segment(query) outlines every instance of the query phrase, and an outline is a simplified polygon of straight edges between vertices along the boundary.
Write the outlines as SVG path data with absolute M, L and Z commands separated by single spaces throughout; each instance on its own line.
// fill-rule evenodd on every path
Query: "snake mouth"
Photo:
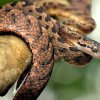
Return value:
M 13 32 L 1 31 L 0 34 L 0 95 L 3 96 L 7 93 L 10 88 L 15 82 L 27 67 L 29 67 L 30 63 L 31 63 L 32 55 L 32 54 L 28 46 L 24 40 L 20 38 L 22 37 L 15 35 L 15 33 Z

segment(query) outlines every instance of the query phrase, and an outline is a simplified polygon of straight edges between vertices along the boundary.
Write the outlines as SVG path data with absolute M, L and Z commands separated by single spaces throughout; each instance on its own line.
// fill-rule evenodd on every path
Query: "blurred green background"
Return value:
M 47 86 L 42 93 L 38 99 L 39 100 L 100 100 L 100 59 L 93 59 L 90 63 L 83 68 L 76 68 L 62 61 L 55 63 L 54 69 L 50 80 Z M 97 27 L 95 31 L 90 35 L 88 36 L 100 42 L 100 33 L 99 35 L 100 29 L 100 17 L 99 13 L 100 9 L 100 0 L 93 0 L 92 7 L 92 15 L 95 20 L 97 24 Z M 11 100 L 12 96 L 12 93 L 13 87 L 6 96 L 2 98 L 0 98 L 0 100 Z M 0 5 L 7 3 L 8 2 L 15 1 L 17 0 L 0 0 Z

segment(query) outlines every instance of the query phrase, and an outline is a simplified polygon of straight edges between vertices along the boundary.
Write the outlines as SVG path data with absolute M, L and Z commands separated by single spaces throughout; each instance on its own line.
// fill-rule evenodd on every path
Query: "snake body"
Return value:
M 15 95 L 13 100 L 36 100 L 44 88 L 48 81 L 50 77 L 53 68 L 54 58 L 54 54 L 58 56 L 59 58 L 64 60 L 70 64 L 81 66 L 85 65 L 91 61 L 92 57 L 100 58 L 100 44 L 95 41 L 88 38 L 85 35 L 91 32 L 95 27 L 95 23 L 93 19 L 91 17 L 89 11 L 90 13 L 89 3 L 88 5 L 88 0 L 82 0 L 83 3 L 84 1 L 87 5 L 83 6 L 80 10 L 79 8 L 81 3 L 76 4 L 75 2 L 70 2 L 67 6 L 62 4 L 51 2 L 42 1 L 40 2 L 41 3 L 30 0 L 25 2 L 21 2 L 8 4 L 4 6 L 0 9 L 0 33 L 5 32 L 13 33 L 15 35 L 19 36 L 26 42 L 30 49 L 32 53 L 32 66 L 29 71 L 29 72 L 25 74 L 24 79 L 19 78 L 19 82 L 21 79 L 22 85 L 19 87 L 20 84 L 18 83 L 17 92 Z M 57 17 L 55 19 L 49 16 Z

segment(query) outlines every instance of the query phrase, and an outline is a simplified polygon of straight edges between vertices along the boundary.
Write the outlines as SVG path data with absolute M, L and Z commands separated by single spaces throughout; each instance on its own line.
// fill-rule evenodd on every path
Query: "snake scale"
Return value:
M 4 32 L 8 34 L 13 34 L 22 38 L 27 44 L 32 53 L 32 65 L 28 73 L 23 73 L 20 77 L 17 83 L 17 92 L 14 97 L 13 100 L 36 100 L 46 85 L 51 75 L 52 70 L 55 59 L 55 55 L 60 59 L 64 60 L 68 63 L 73 65 L 80 66 L 80 67 L 87 64 L 91 61 L 93 57 L 96 58 L 100 58 L 100 44 L 97 42 L 86 37 L 86 35 L 92 31 L 95 27 L 95 22 L 91 17 L 91 12 L 90 14 L 91 6 L 91 0 L 68 0 L 63 2 L 67 2 L 66 5 L 62 3 L 59 3 L 62 1 L 57 2 L 52 0 L 46 1 L 48 0 L 25 0 L 18 2 L 14 2 L 10 4 L 7 4 L 1 7 L 0 12 L 0 31 L 1 35 Z

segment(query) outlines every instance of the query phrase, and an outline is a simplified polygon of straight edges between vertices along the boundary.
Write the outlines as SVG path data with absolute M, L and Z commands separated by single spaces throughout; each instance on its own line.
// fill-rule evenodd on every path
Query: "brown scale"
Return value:
M 95 57 L 95 58 L 99 58 L 100 54 L 100 50 L 99 49 L 100 45 L 94 41 L 90 39 L 89 39 L 86 41 L 84 41 L 84 35 L 86 35 L 92 31 L 95 27 L 95 23 L 93 19 L 91 18 L 90 9 L 91 0 L 87 0 L 86 2 L 86 0 L 76 1 L 76 2 L 73 0 L 69 0 L 69 3 L 67 5 L 61 4 L 54 2 L 53 4 L 52 0 L 48 2 L 45 1 L 43 4 L 44 6 L 45 11 L 46 9 L 47 14 L 48 14 L 54 18 L 58 19 L 59 21 L 63 23 L 59 30 L 59 34 L 66 42 L 66 43 L 70 45 L 68 42 L 69 41 L 73 44 L 73 48 L 74 46 L 76 47 L 80 50 L 84 51 L 86 53 Z M 78 44 L 78 41 L 83 42 L 86 46 L 87 44 L 87 46 L 83 48 L 82 46 Z M 82 7 L 81 4 L 82 4 L 84 3 L 84 4 Z M 75 54 L 79 52 L 79 51 L 75 53 Z M 80 5 L 81 7 L 79 10 Z M 96 46 L 94 44 L 95 42 Z M 66 57 L 67 59 L 67 54 Z M 87 58 L 89 59 L 88 56 Z M 72 52 L 71 50 L 70 52 Z M 59 54 L 61 54 L 60 52 Z M 94 51 L 96 52 L 93 52 Z M 73 58 L 74 60 L 74 57 Z
M 0 11 L 1 15 L 0 14 L 0 19 L 3 21 L 0 24 L 0 32 L 15 32 L 15 34 L 21 36 L 24 40 L 25 42 L 29 44 L 29 47 L 33 55 L 33 59 L 32 62 L 33 64 L 31 69 L 28 73 L 26 78 L 22 86 L 21 85 L 21 89 L 17 90 L 19 91 L 17 95 L 15 95 L 14 100 L 22 100 L 22 98 L 26 100 L 25 98 L 33 97 L 34 99 L 35 100 L 38 96 L 39 94 L 37 93 L 41 93 L 42 89 L 43 89 L 47 82 L 50 77 L 50 74 L 52 70 L 53 62 L 53 52 L 52 45 L 50 41 L 48 41 L 49 37 L 49 35 L 46 30 L 42 27 L 39 26 L 39 24 L 38 20 L 30 15 L 25 15 L 20 11 L 16 9 L 12 9 L 9 13 L 3 13 L 4 9 L 2 12 L 2 10 Z M 37 41 L 36 39 L 37 35 L 40 35 L 40 33 L 42 34 L 40 38 Z M 28 21 L 30 21 L 30 23 L 29 23 L 27 28 L 27 25 Z M 44 50 L 43 50 L 46 46 L 47 48 Z M 1 17 L 1 16 L 5 16 L 3 17 Z M 31 90 L 28 89 L 31 88 Z M 20 21 L 20 25 L 19 23 Z M 33 95 L 30 95 L 31 94 Z
M 36 100 L 37 98 L 40 94 L 47 83 L 50 77 L 52 70 L 54 58 L 54 53 L 62 59 L 71 64 L 80 66 L 85 65 L 89 62 L 91 61 L 92 57 L 96 53 L 97 56 L 100 51 L 100 44 L 95 41 L 92 40 L 84 37 L 85 34 L 89 33 L 94 29 L 95 25 L 94 21 L 93 20 L 90 16 L 90 7 L 89 9 L 90 2 L 85 1 L 87 0 L 82 0 L 80 4 L 80 2 L 76 4 L 74 0 L 68 1 L 68 6 L 64 5 L 52 2 L 53 3 L 48 3 L 44 0 L 44 2 L 40 4 L 41 3 L 37 2 L 31 0 L 27 0 L 27 3 L 23 2 L 8 4 L 3 7 L 0 11 L 0 31 L 3 32 L 14 32 L 15 34 L 20 36 L 28 45 L 31 51 L 33 56 L 32 59 L 32 66 L 29 71 L 28 73 L 23 73 L 22 76 L 23 78 L 20 77 L 17 86 L 17 92 L 15 95 L 13 100 Z M 57 18 L 57 16 L 59 21 L 57 23 L 56 19 L 51 18 L 50 15 Z M 79 9 L 83 2 L 86 4 L 80 9 Z M 57 10 L 57 13 L 52 13 L 49 11 L 56 12 Z M 43 8 L 39 5 L 44 5 L 44 7 Z M 47 11 L 48 15 L 44 12 Z M 23 84 L 20 86 L 21 82 Z M 45 11 L 42 9 L 46 9 Z M 91 52 L 88 51 L 91 50 Z M 86 13 L 84 12 L 87 11 Z
M 95 23 L 94 21 L 89 14 L 88 15 L 85 11 L 78 9 L 77 8 L 77 7 L 71 5 L 67 5 L 67 6 L 63 4 L 62 5 L 58 3 L 59 4 L 55 3 L 44 3 L 44 8 L 45 8 L 47 13 L 52 16 L 63 22 L 65 25 L 73 31 L 78 31 L 79 33 L 84 35 L 91 32 L 95 27 Z
M 13 7 L 16 8 L 20 8 L 18 9 L 23 10 L 24 13 L 28 14 L 28 13 L 37 18 L 40 22 L 43 27 L 47 29 L 49 35 L 50 34 L 51 34 L 52 40 L 54 46 L 55 52 L 55 54 L 61 58 L 62 59 L 66 61 L 67 63 L 72 64 L 78 66 L 76 65 L 81 66 L 86 65 L 87 63 L 91 61 L 92 57 L 87 54 L 86 54 L 79 50 L 76 52 L 76 50 L 74 51 L 75 50 L 70 50 L 69 47 L 75 48 L 74 44 L 72 42 L 68 42 L 67 40 L 67 42 L 63 40 L 64 39 L 60 37 L 57 33 L 58 30 L 56 28 L 57 25 L 58 27 L 58 24 L 56 25 L 55 22 L 58 23 L 54 20 L 49 16 L 45 13 L 44 12 L 43 8 L 39 7 L 41 8 L 36 8 L 35 5 L 31 5 L 27 7 L 26 5 L 25 7 L 25 2 L 20 3 L 16 4 L 17 5 Z M 66 49 L 65 53 L 64 50 L 62 53 L 61 49 Z M 80 62 L 77 60 L 75 59 L 80 58 L 81 58 L 80 61 Z M 9 5 L 8 5 L 9 7 L 11 6 Z M 5 8 L 7 8 L 6 6 Z
M 75 35 L 79 37 L 79 35 L 78 35 L 79 33 L 82 33 L 83 32 L 83 30 L 85 31 L 86 30 L 87 31 L 89 32 L 89 30 L 91 30 L 91 28 L 89 29 L 89 27 L 88 27 L 88 30 L 86 29 L 87 26 L 89 26 L 88 24 L 86 27 L 84 28 L 85 25 L 81 27 L 84 28 L 83 30 L 79 29 L 81 26 L 80 27 L 77 27 L 78 25 L 76 26 L 76 23 L 78 23 L 77 21 L 76 22 L 75 21 L 73 22 L 74 19 L 72 20 L 72 19 L 68 19 L 68 17 L 65 17 L 66 18 L 69 20 L 65 22 L 68 24 L 67 27 L 69 29 L 66 31 L 67 32 L 67 34 L 64 34 L 62 35 L 62 38 L 60 37 L 61 38 L 60 41 L 58 40 L 58 41 L 57 40 L 55 41 L 55 39 L 53 39 L 54 41 L 53 44 L 54 44 L 54 48 L 56 49 L 55 52 L 60 58 L 65 59 L 65 61 L 67 61 L 68 63 L 70 63 L 70 64 L 74 64 L 74 65 L 81 65 L 81 66 L 87 64 L 93 58 L 79 50 L 77 50 L 77 53 L 75 49 L 75 53 L 74 50 L 70 50 L 69 47 L 75 48 L 75 45 L 73 44 L 74 43 L 69 40 L 70 38 L 68 37 L 69 34 L 71 36 L 71 40 L 75 39 L 75 36 L 74 36 L 71 33 L 73 33 L 73 32 L 76 33 L 77 30 L 78 34 Z M 47 3 L 46 2 L 44 3 L 44 8 L 48 14 L 54 17 L 55 16 L 56 18 L 59 17 L 59 15 L 60 13 L 64 15 L 65 14 L 66 15 L 66 13 L 69 13 L 68 11 L 72 11 L 72 12 L 70 12 L 70 14 L 72 14 L 73 16 L 75 16 L 75 14 L 73 15 L 73 13 L 72 12 L 74 12 L 75 13 L 75 9 L 74 8 L 72 8 L 72 6 L 71 7 L 67 7 L 65 5 L 57 4 L 57 3 L 52 3 L 50 2 L 50 3 L 47 2 Z M 94 22 L 93 19 L 91 19 L 91 17 L 89 17 L 90 18 L 90 21 L 89 22 L 94 24 L 90 24 L 91 27 L 95 27 L 93 26 L 95 23 Z M 62 40 L 64 42 L 65 39 L 64 39 L 64 36 L 63 35 L 65 35 L 65 38 L 67 38 L 67 41 L 65 41 L 66 42 L 65 45 L 63 45 Z M 79 16 L 79 17 L 77 16 L 79 18 L 80 17 L 82 19 L 81 17 L 83 17 L 84 18 L 84 16 L 82 12 L 81 16 Z M 62 30 L 65 30 L 61 27 L 61 29 L 62 29 L 61 31 L 61 33 L 59 32 L 60 34 L 62 34 Z M 80 59 L 80 62 L 78 60 L 76 60 L 77 58 L 82 58 Z M 64 51 L 63 52 L 60 51 L 61 49 L 63 50 L 64 48 L 65 52 Z M 55 12 L 56 14 L 51 14 L 51 13 Z M 60 12 L 64 12 L 64 14 Z M 61 18 L 60 19 L 63 17 L 64 18 L 64 16 L 61 17 L 60 15 Z M 56 11 L 56 8 L 58 11 Z M 49 12 L 49 10 L 52 10 Z M 73 28 L 73 25 L 75 28 Z M 56 37 L 59 37 L 55 35 Z M 68 25 L 70 25 L 68 26 Z M 59 43 L 59 42 L 61 42 Z M 66 44 L 66 43 L 68 43 Z M 69 44 L 67 45 L 67 44 Z M 66 51 L 68 51 L 66 52 Z M 72 56 L 71 55 L 72 54 Z M 83 16 L 82 15 L 83 15 Z M 87 16 L 86 16 L 87 17 Z M 60 20 L 61 21 L 61 20 Z M 68 22 L 68 23 L 67 23 Z M 87 23 L 87 22 L 86 22 Z M 65 24 L 65 23 L 64 24 Z M 69 27 L 70 26 L 70 27 Z M 84 29 L 85 29 L 85 30 Z M 70 42 L 69 41 L 70 41 Z M 62 46 L 61 45 L 62 45 Z M 66 49 L 66 50 L 65 50 Z M 80 63 L 81 62 L 81 63 Z

